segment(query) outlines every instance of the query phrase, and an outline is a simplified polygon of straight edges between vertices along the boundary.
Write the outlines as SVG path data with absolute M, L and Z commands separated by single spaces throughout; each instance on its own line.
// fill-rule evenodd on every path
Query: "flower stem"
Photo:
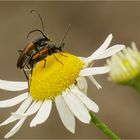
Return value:
M 140 92 L 140 83 L 136 84 L 132 86 L 130 87 L 132 87 L 137 91 L 138 91 L 139 94 Z
M 111 131 L 106 124 L 105 124 L 93 114 L 90 112 L 91 118 L 91 122 L 97 126 L 95 127 L 98 127 L 102 132 L 108 136 L 108 138 L 112 139 L 115 140 L 113 139 L 120 140 L 120 139 L 113 131 L 112 133 L 112 129 Z
M 137 90 L 139 94 L 140 92 L 140 75 L 138 75 L 138 76 L 134 78 L 134 79 L 129 82 L 128 86 L 130 86 Z

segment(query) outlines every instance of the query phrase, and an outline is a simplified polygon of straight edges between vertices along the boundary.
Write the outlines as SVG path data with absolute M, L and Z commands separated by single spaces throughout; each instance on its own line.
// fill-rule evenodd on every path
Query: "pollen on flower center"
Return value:
M 62 91 L 69 87 L 70 85 L 74 83 L 80 71 L 84 65 L 82 61 L 78 58 L 75 56 L 68 53 L 64 53 L 60 54 L 61 53 L 55 53 L 55 54 L 48 56 L 43 60 L 39 62 L 35 65 L 33 69 L 32 74 L 29 79 L 29 86 L 30 94 L 34 100 L 41 100 L 50 99 L 54 100 L 54 98 L 62 93 Z M 46 64 L 45 65 L 45 60 L 46 60 Z

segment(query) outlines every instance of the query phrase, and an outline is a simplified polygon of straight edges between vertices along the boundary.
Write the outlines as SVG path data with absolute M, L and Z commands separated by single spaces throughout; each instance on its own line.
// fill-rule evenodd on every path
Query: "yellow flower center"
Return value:
M 74 83 L 81 69 L 83 68 L 84 64 L 80 59 L 75 56 L 68 53 L 64 53 L 60 54 L 61 53 L 55 53 L 55 54 L 48 56 L 43 60 L 37 63 L 34 67 L 32 73 L 32 75 L 30 75 L 29 82 L 29 88 L 30 94 L 34 100 L 42 100 L 49 99 L 54 100 L 56 96 L 61 94 L 63 90 L 64 90 Z M 46 59 L 46 63 L 45 61 Z

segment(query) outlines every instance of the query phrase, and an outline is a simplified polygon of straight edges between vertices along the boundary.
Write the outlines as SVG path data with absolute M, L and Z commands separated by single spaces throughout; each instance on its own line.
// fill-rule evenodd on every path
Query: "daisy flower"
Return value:
M 41 61 L 36 64 L 33 69 L 28 82 L 17 82 L 12 81 L 0 80 L 0 89 L 11 91 L 20 91 L 28 89 L 28 92 L 24 93 L 13 98 L 8 100 L 0 101 L 0 107 L 2 108 L 14 106 L 21 103 L 19 108 L 15 112 L 11 113 L 11 116 L 1 123 L 0 126 L 6 125 L 15 121 L 18 121 L 15 125 L 5 136 L 6 139 L 14 135 L 21 127 L 27 118 L 31 115 L 36 114 L 30 123 L 30 127 L 34 127 L 45 122 L 48 118 L 51 111 L 53 101 L 55 104 L 59 115 L 61 119 L 63 124 L 70 132 L 75 133 L 75 117 L 82 122 L 87 124 L 90 123 L 91 117 L 88 111 L 98 112 L 99 110 L 98 105 L 89 98 L 88 98 L 86 94 L 87 90 L 87 83 L 85 77 L 88 77 L 91 81 L 97 88 L 101 88 L 98 82 L 94 79 L 93 75 L 104 74 L 110 71 L 109 66 L 96 67 L 92 67 L 94 61 L 99 59 L 103 59 L 109 57 L 113 55 L 124 48 L 124 45 L 120 45 L 118 44 L 108 48 L 110 44 L 113 37 L 111 33 L 100 47 L 92 54 L 88 58 L 82 57 L 77 57 L 67 52 L 63 52 L 63 54 L 57 53 L 46 57 L 46 64 L 44 68 L 44 61 Z M 57 62 L 56 58 L 59 60 Z
M 135 43 L 133 41 L 130 48 L 129 46 L 122 51 L 117 54 L 116 54 L 109 59 L 107 61 L 108 67 L 110 68 L 109 77 L 110 80 L 118 84 L 127 85 L 131 86 L 135 88 L 139 91 L 140 91 L 140 59 L 140 53 L 137 48 Z

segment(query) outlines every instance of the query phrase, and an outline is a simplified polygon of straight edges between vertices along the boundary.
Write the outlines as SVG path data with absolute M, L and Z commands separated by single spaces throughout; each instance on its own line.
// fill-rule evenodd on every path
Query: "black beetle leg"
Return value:
M 57 50 L 55 51 L 65 57 L 68 57 L 62 53 L 62 51 Z
M 27 65 L 26 66 L 28 70 L 30 70 L 32 69 Z
M 33 56 L 29 56 L 25 62 L 23 67 L 28 66 L 26 65 L 31 58 Z
M 61 61 L 60 62 L 54 54 L 53 55 L 57 61 L 61 63 L 63 65 L 64 65 Z
M 43 67 L 43 69 L 46 65 L 46 59 L 41 59 L 45 61 Z
M 29 80 L 29 79 L 26 72 L 25 71 L 23 67 L 23 71 L 27 80 Z

